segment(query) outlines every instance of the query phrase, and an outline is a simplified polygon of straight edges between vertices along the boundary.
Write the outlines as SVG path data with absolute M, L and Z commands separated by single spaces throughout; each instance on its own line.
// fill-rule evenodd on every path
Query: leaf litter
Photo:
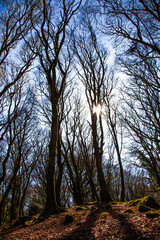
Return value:
M 105 209 L 100 206 L 94 205 L 89 206 L 85 206 L 78 212 L 75 207 L 69 209 L 65 212 L 58 215 L 53 215 L 49 218 L 41 222 L 33 223 L 35 222 L 29 222 L 19 226 L 9 225 L 0 227 L 0 240 L 66 240 L 109 240 L 109 239 L 120 240 L 124 239 L 127 240 L 160 240 L 160 216 L 156 218 L 147 218 L 145 214 L 138 212 L 136 207 L 132 207 L 132 213 L 127 213 L 126 208 L 127 210 L 128 204 L 126 203 L 116 203 L 113 207 Z M 74 217 L 74 221 L 71 223 L 65 224 L 65 214 L 70 214 Z

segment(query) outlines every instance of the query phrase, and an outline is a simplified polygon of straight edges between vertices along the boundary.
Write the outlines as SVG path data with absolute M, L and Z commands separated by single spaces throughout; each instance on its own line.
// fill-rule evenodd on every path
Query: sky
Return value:
M 0 0 L 0 12 L 3 10 L 4 6 L 5 0 Z

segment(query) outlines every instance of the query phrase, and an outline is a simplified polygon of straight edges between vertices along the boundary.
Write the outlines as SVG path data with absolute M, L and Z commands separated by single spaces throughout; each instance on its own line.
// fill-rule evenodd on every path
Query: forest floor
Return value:
M 110 207 L 106 206 L 98 206 L 94 204 L 87 205 L 79 207 L 75 206 L 69 209 L 65 212 L 57 215 L 54 215 L 47 219 L 42 222 L 35 222 L 33 220 L 26 222 L 22 225 L 16 226 L 15 224 L 2 226 L 0 229 L 0 239 L 4 240 L 8 240 L 12 239 L 17 240 L 23 240 L 25 239 L 30 240 L 34 239 L 45 240 L 77 240 L 81 239 L 86 240 L 91 240 L 95 239 L 100 240 L 107 240 L 111 239 L 120 240 L 124 239 L 127 240 L 142 240 L 147 239 L 154 240 L 160 240 L 160 216 L 153 218 L 147 218 L 145 213 L 141 213 L 138 211 L 136 206 L 128 209 L 128 203 L 115 203 L 110 205 Z M 66 222 L 67 218 L 66 215 L 69 215 L 69 220 L 70 221 Z

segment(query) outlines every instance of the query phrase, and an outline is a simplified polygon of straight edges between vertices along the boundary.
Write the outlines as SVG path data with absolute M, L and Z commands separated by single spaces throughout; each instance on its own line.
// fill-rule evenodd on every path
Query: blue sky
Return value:
M 0 0 L 0 10 L 1 12 L 4 6 L 4 0 Z

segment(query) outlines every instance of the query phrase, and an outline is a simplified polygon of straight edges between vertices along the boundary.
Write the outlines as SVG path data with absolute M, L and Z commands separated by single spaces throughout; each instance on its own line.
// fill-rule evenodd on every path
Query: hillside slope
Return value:
M 30 221 L 26 222 L 22 225 L 17 226 L 13 225 L 2 227 L 0 229 L 0 239 L 7 240 L 22 240 L 26 239 L 31 240 L 31 239 L 56 240 L 76 240 L 80 239 L 89 240 L 95 239 L 102 240 L 115 239 L 142 240 L 146 239 L 159 240 L 160 238 L 160 215 L 155 215 L 149 218 L 145 214 L 138 211 L 136 206 L 129 207 L 128 203 L 114 203 L 109 205 L 103 206 L 98 205 L 90 203 L 91 204 L 79 207 L 75 206 L 69 209 L 65 212 L 58 215 L 54 215 L 44 221 L 39 223 L 35 221 L 36 217 Z

